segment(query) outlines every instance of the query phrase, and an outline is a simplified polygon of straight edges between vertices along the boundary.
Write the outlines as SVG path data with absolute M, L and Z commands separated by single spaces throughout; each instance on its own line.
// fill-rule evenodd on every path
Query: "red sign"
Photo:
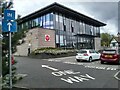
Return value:
M 45 35 L 45 41 L 50 41 L 50 35 Z

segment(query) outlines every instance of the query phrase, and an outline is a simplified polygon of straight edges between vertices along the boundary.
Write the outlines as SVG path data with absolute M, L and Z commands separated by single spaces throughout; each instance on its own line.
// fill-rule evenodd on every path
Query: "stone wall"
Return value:
M 27 37 L 23 38 L 25 42 L 25 43 L 22 44 L 17 46 L 17 52 L 13 54 L 16 55 L 23 56 L 27 56 L 28 54 L 28 48 L 30 43 L 31 52 L 38 48 L 49 47 L 55 47 L 55 32 L 56 31 L 47 29 L 39 28 L 36 28 L 28 30 L 27 34 L 26 32 L 26 36 Z M 50 40 L 49 41 L 45 41 L 45 35 L 49 35 L 50 36 Z
M 56 31 L 47 29 L 39 28 L 38 30 L 39 44 L 39 48 L 46 47 L 54 47 L 55 49 L 55 32 Z M 49 36 L 49 40 L 46 40 L 46 36 L 48 35 Z

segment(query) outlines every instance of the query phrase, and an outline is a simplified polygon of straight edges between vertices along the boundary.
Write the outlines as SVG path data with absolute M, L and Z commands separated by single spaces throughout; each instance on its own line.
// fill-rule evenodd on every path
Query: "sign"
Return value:
M 15 11 L 13 10 L 4 10 L 4 19 L 7 20 L 15 20 Z
M 45 35 L 45 41 L 50 41 L 50 35 Z
M 11 32 L 16 32 L 17 28 L 17 24 L 18 23 L 14 22 L 15 18 L 15 11 L 13 10 L 4 10 L 4 20 L 2 20 L 2 31 L 5 32 L 9 32 L 9 80 L 10 88 L 12 88 L 12 68 L 11 57 L 12 53 L 11 46 Z
M 3 20 L 2 23 L 2 31 L 5 32 L 17 32 L 17 23 L 16 22 L 12 22 Z

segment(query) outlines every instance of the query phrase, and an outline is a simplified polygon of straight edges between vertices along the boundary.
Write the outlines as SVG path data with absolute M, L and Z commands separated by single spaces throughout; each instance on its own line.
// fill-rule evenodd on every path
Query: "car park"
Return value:
M 106 62 L 109 63 L 116 63 L 120 64 L 120 53 L 118 49 L 104 49 L 106 50 L 102 50 L 104 51 L 102 52 L 100 57 L 101 63 L 102 64 Z
M 92 49 L 83 49 L 79 50 L 76 56 L 76 60 L 79 62 L 82 61 L 86 60 L 84 61 L 89 61 L 90 62 L 94 60 L 100 59 L 100 55 L 102 55 L 100 53 Z

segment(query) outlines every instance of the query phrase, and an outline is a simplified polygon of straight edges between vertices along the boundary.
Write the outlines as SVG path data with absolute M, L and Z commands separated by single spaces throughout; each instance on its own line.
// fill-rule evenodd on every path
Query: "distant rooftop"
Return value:
M 118 37 L 114 37 L 115 40 L 120 43 L 120 38 Z

